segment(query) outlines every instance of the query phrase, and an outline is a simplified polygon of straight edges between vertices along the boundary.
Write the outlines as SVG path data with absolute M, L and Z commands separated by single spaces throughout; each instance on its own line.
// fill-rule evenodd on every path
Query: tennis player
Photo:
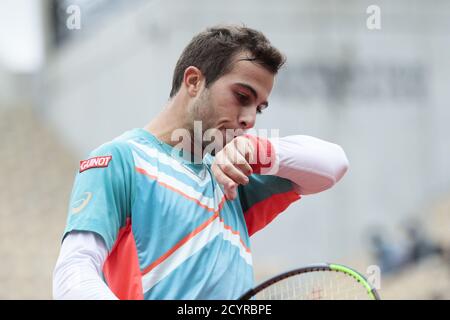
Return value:
M 276 138 L 264 138 L 247 133 L 255 124 L 257 114 L 267 107 L 275 76 L 286 59 L 261 32 L 242 26 L 215 26 L 195 36 L 183 51 L 175 67 L 169 101 L 160 114 L 144 127 L 131 130 L 95 149 L 81 164 L 74 183 L 60 254 L 53 274 L 53 295 L 55 299 L 236 299 L 254 285 L 250 236 L 263 228 L 301 196 L 318 193 L 330 188 L 342 178 L 348 167 L 346 155 L 340 146 L 310 136 L 298 135 Z M 214 148 L 209 147 L 214 140 Z

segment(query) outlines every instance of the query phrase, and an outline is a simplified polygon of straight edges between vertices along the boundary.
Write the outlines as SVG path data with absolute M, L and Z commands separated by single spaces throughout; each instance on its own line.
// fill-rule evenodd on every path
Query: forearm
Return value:
M 89 232 L 71 232 L 65 239 L 61 247 L 61 251 L 53 275 L 53 295 L 54 299 L 68 299 L 73 300 L 77 299 L 90 300 L 108 300 L 117 299 L 102 279 L 102 268 L 108 254 L 106 246 L 103 240 L 96 234 Z
M 298 192 L 303 195 L 317 193 L 329 189 L 341 179 L 348 169 L 349 164 L 345 153 L 340 146 L 314 137 L 302 135 L 296 135 L 273 139 L 252 139 L 255 149 L 258 154 L 258 163 L 253 167 L 261 174 L 271 174 L 291 180 L 295 185 Z

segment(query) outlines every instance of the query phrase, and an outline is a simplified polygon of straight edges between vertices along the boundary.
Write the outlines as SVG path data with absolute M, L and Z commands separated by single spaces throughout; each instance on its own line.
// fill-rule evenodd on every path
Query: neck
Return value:
M 158 115 L 147 124 L 144 128 L 161 141 L 169 145 L 173 146 L 181 144 L 184 150 L 189 149 L 192 154 L 192 158 L 198 159 L 199 157 L 202 158 L 202 148 L 194 147 L 192 123 L 189 116 L 187 104 L 181 98 L 176 96 L 172 99 L 169 102 Z M 182 137 L 176 132 L 173 136 L 174 131 L 182 129 L 181 133 Z M 185 133 L 189 133 L 187 137 Z
M 179 141 L 173 141 L 172 136 L 173 132 L 177 129 L 186 127 L 183 120 L 180 116 L 178 109 L 173 103 L 169 102 L 169 104 L 165 106 L 161 112 L 143 128 L 151 133 L 160 140 L 167 144 L 172 146 L 176 145 Z

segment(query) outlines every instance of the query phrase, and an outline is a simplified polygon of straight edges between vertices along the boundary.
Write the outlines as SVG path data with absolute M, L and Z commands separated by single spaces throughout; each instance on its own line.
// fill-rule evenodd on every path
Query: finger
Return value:
M 231 153 L 231 155 L 227 153 L 228 159 L 230 159 L 230 157 L 233 157 L 231 161 L 237 169 L 238 168 L 244 175 L 248 176 L 250 175 L 254 172 L 253 171 L 251 166 L 240 152 L 236 150 L 232 155 Z
M 213 165 L 211 168 L 214 175 L 218 183 L 224 186 L 225 190 L 231 190 L 234 186 L 238 185 L 232 179 L 225 174 L 217 164 L 213 164 Z
M 248 177 L 227 158 L 223 156 L 222 161 L 222 163 L 218 164 L 223 173 L 233 180 L 235 182 L 239 184 L 247 184 L 249 181 Z
M 238 186 L 237 184 L 231 188 L 228 189 L 227 187 L 226 192 L 227 199 L 232 200 L 234 200 L 237 196 L 237 190 Z
M 219 184 L 223 185 L 224 189 L 223 191 L 225 196 L 227 200 L 233 200 L 237 196 L 237 192 L 233 191 L 237 189 L 237 184 L 233 181 L 221 171 L 221 169 L 216 165 L 211 167 L 214 175 L 216 179 Z
M 246 137 L 237 137 L 234 141 L 236 147 L 240 154 L 245 158 L 247 163 L 254 163 L 255 160 L 256 162 L 255 153 L 255 149 L 253 143 Z

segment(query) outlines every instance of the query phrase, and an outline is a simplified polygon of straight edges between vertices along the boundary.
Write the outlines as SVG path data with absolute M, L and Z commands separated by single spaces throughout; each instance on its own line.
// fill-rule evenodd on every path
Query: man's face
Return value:
M 267 70 L 262 66 L 252 61 L 243 60 L 250 56 L 244 52 L 235 57 L 232 70 L 225 75 L 219 78 L 212 84 L 208 88 L 204 88 L 195 104 L 194 111 L 196 120 L 202 120 L 202 125 L 203 131 L 210 129 L 217 129 L 223 134 L 223 146 L 229 141 L 231 137 L 225 138 L 225 129 L 239 129 L 243 131 L 254 127 L 257 114 L 268 105 L 268 98 L 273 87 L 274 79 L 274 74 Z M 208 140 L 202 143 L 204 147 L 210 143 Z

